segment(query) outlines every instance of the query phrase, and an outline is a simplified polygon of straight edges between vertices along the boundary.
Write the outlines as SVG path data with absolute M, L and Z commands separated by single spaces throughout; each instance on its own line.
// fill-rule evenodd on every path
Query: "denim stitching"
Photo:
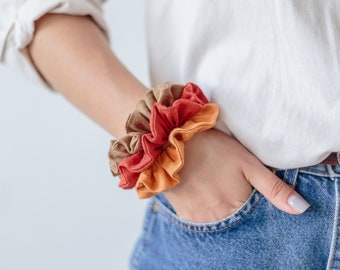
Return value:
M 301 171 L 299 172 L 306 174 L 317 176 L 321 177 L 330 178 L 330 180 L 334 180 L 333 179 L 334 176 L 332 175 L 328 175 L 325 173 L 326 174 L 319 172 L 307 170 L 303 170 L 305 169 L 303 168 L 299 170 Z
M 263 199 L 263 195 L 259 193 L 255 188 L 252 193 L 247 200 L 239 210 L 232 214 L 238 216 L 236 217 L 229 216 L 219 222 L 216 222 L 215 225 L 204 224 L 200 225 L 193 225 L 188 222 L 181 220 L 165 206 L 163 204 L 158 198 L 157 200 L 160 206 L 162 210 L 158 211 L 161 216 L 180 229 L 184 231 L 200 233 L 212 233 L 217 232 L 228 229 L 236 225 L 247 217 L 253 212 L 256 207 Z M 298 174 L 298 169 L 292 170 L 285 170 L 284 177 L 284 181 L 288 182 L 287 179 L 292 179 L 292 184 L 295 185 Z M 216 229 L 212 229 L 211 226 L 218 227 L 223 223 L 228 223 L 221 227 Z M 247 204 L 252 204 L 250 208 L 246 207 Z M 229 222 L 232 218 L 235 218 L 235 221 Z M 293 176 L 289 177 L 292 172 Z
M 298 176 L 300 171 L 298 170 L 300 169 L 289 169 L 285 171 L 284 175 L 282 180 L 288 184 L 292 185 L 295 188 L 298 183 L 297 182 Z
M 297 185 L 297 181 L 299 173 L 299 169 L 294 169 L 292 173 L 292 185 L 295 186 Z
M 251 214 L 260 202 L 262 201 L 263 197 L 255 188 L 252 194 L 237 214 L 238 216 L 235 221 L 230 224 L 224 226 L 220 228 L 215 229 L 209 228 L 213 225 L 197 225 L 185 224 L 185 220 L 184 222 L 175 217 L 172 217 L 173 213 L 168 213 L 168 211 L 160 201 L 159 203 L 162 209 L 159 213 L 161 216 L 180 229 L 184 231 L 190 232 L 201 233 L 213 233 L 222 231 L 230 228 L 235 226 L 242 221 Z M 226 223 L 232 218 L 228 217 L 215 224 L 214 226 L 217 227 L 222 223 Z M 248 203 L 252 203 L 251 207 L 248 209 L 244 206 Z M 241 209 L 245 207 L 247 209 Z M 200 230 L 196 228 L 202 228 Z
M 338 214 L 339 210 L 339 195 L 338 178 L 336 178 L 334 179 L 335 183 L 336 197 L 334 216 L 333 230 L 333 234 L 334 238 L 332 240 L 327 267 L 326 269 L 332 269 L 334 266 L 336 254 L 336 246 L 339 240 L 339 218 Z
M 333 177 L 339 177 L 340 175 L 340 174 L 333 170 L 332 165 L 319 165 L 321 164 L 309 167 L 303 167 L 299 169 L 300 171 L 304 173 L 313 175 L 318 176 L 331 178 L 332 181 L 333 179 Z M 334 165 L 337 166 L 339 165 Z
M 147 207 L 147 211 L 145 217 L 142 237 L 136 251 L 134 253 L 132 258 L 131 259 L 131 265 L 132 269 L 139 269 L 139 265 L 143 254 L 147 245 L 149 237 L 148 237 L 152 228 L 152 226 L 150 226 L 151 222 L 155 220 L 154 216 L 155 214 L 153 207 L 155 203 L 154 200 L 151 200 L 148 205 Z

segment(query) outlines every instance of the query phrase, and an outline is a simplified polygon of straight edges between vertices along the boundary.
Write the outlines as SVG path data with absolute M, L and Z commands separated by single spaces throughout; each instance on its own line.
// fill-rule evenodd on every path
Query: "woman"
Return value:
M 220 114 L 215 128 L 196 134 L 185 146 L 185 164 L 180 172 L 181 184 L 153 197 L 150 202 L 143 235 L 137 245 L 131 261 L 131 269 L 336 269 L 338 261 L 336 256 L 339 164 L 337 153 L 340 149 L 337 123 L 340 114 L 339 95 L 338 5 L 336 1 L 317 1 L 310 3 L 299 1 L 272 2 L 230 1 L 165 1 L 161 3 L 150 0 L 148 4 L 148 27 L 151 81 L 153 86 L 166 81 L 183 84 L 191 81 L 200 86 L 209 100 L 219 105 Z M 24 4 L 7 2 L 6 8 L 20 15 L 15 24 L 10 19 L 4 30 L 4 59 L 25 59 L 26 66 L 32 66 L 51 87 L 61 93 L 75 105 L 116 137 L 123 137 L 125 121 L 147 89 L 119 61 L 111 51 L 105 33 L 105 27 L 100 10 L 101 1 L 65 1 L 37 4 L 27 0 Z M 51 51 L 51 45 L 59 49 Z

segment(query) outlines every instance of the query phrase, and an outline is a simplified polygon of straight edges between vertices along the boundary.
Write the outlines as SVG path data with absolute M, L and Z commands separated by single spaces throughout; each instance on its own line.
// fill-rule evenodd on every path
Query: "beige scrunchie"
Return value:
M 162 84 L 145 93 L 143 100 L 139 101 L 134 112 L 129 115 L 126 126 L 127 135 L 119 139 L 111 141 L 109 153 L 110 165 L 111 172 L 115 176 L 119 176 L 118 164 L 125 158 L 137 152 L 140 147 L 140 138 L 143 133 L 150 133 L 150 126 L 149 126 L 151 110 L 154 103 L 159 103 L 168 107 L 172 105 L 181 96 L 184 86 L 182 85 L 175 85 L 169 82 Z

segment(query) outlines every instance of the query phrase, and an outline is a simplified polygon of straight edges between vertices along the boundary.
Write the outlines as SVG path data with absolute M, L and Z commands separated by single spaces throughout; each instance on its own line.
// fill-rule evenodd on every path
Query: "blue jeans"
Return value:
M 187 270 L 202 269 L 206 270 L 219 269 L 309 269 L 340 269 L 339 200 L 340 165 L 319 165 L 306 168 L 283 170 L 278 170 L 277 175 L 286 182 L 295 186 L 295 188 L 312 206 L 302 215 L 289 215 L 277 209 L 261 195 L 258 191 L 254 190 L 250 197 L 236 212 L 222 220 L 211 223 L 192 223 L 181 219 L 177 216 L 163 195 L 156 196 L 151 199 L 147 211 L 142 235 L 137 244 L 131 259 L 131 269 L 146 270 Z

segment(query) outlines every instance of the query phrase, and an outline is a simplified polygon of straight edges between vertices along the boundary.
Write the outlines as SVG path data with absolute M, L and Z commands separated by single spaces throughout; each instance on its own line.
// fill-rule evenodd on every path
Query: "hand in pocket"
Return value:
M 181 183 L 177 186 L 163 193 L 172 205 L 179 216 L 183 219 L 195 222 L 212 222 L 222 219 L 236 211 L 249 197 L 254 187 L 258 190 L 270 201 L 278 208 L 290 214 L 299 214 L 305 211 L 310 205 L 289 186 L 267 169 L 260 161 L 235 139 L 216 130 L 212 129 L 195 135 L 185 146 L 185 164 L 180 173 Z

